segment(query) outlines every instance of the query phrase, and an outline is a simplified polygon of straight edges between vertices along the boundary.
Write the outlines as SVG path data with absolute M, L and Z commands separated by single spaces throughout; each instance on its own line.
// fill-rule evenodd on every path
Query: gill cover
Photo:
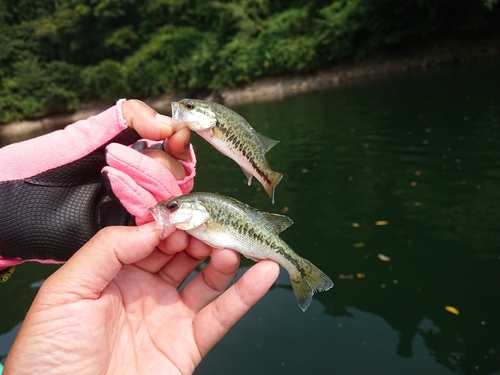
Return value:
M 208 130 L 214 127 L 217 121 L 216 115 L 210 107 L 201 104 L 191 99 L 184 99 L 180 101 L 171 103 L 172 109 L 172 117 L 177 120 L 186 122 L 191 130 L 196 131 Z
M 169 201 L 166 206 L 169 213 L 170 224 L 181 230 L 188 230 L 196 228 L 206 222 L 210 217 L 209 213 L 203 205 L 199 201 L 187 202 L 178 202 L 174 199 Z

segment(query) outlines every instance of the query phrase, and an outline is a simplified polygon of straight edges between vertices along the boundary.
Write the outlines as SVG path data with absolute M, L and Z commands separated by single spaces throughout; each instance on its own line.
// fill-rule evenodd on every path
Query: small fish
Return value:
M 273 171 L 266 160 L 265 155 L 269 150 L 279 142 L 264 136 L 255 131 L 247 121 L 237 113 L 218 103 L 191 99 L 184 99 L 178 102 L 171 102 L 173 118 L 185 122 L 189 128 L 198 134 L 223 154 L 232 159 L 240 166 L 247 179 L 249 187 L 253 176 L 262 184 L 274 204 L 274 189 L 284 176 L 280 173 Z
M 0 270 L 0 282 L 6 282 L 12 275 L 15 270 L 16 266 L 11 266 L 4 269 Z
M 293 291 L 301 309 L 305 311 L 310 303 L 315 291 L 326 291 L 332 287 L 333 283 L 329 277 L 307 260 L 301 258 L 277 235 L 294 223 L 287 216 L 263 212 L 251 207 L 232 198 L 210 193 L 192 193 L 186 195 L 163 201 L 150 209 L 159 227 L 164 228 L 163 236 L 167 235 L 176 228 L 183 230 L 195 237 L 215 248 L 227 248 L 232 249 L 255 261 L 266 259 L 274 260 L 286 269 L 289 274 Z

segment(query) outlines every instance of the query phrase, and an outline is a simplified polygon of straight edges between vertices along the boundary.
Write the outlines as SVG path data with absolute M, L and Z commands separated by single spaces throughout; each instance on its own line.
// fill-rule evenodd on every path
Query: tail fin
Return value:
M 277 186 L 283 177 L 281 173 L 273 171 L 268 177 L 269 177 L 270 184 L 266 184 L 265 189 L 267 193 L 271 199 L 271 200 L 274 205 L 274 194 L 276 186 Z
M 329 290 L 334 285 L 331 279 L 309 261 L 303 258 L 303 269 L 305 273 L 305 276 L 299 272 L 295 275 L 291 275 L 291 282 L 292 288 L 300 308 L 304 311 L 307 309 L 311 302 L 313 294 L 318 291 L 319 292 Z

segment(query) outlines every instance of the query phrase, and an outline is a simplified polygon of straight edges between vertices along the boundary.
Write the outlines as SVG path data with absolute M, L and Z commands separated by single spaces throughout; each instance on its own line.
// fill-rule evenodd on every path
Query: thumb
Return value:
M 145 103 L 139 100 L 131 99 L 122 103 L 122 114 L 128 125 L 132 128 L 143 138 L 154 140 L 160 140 L 171 137 L 180 123 L 170 117 L 158 114 L 154 109 L 150 107 Z
M 160 242 L 159 232 L 156 228 L 156 224 L 153 222 L 139 227 L 125 227 L 111 226 L 102 229 L 88 242 L 80 249 L 57 271 L 43 283 L 41 291 L 50 293 L 61 298 L 65 302 L 86 299 L 97 299 L 103 291 L 125 264 L 130 264 L 138 261 L 149 255 Z

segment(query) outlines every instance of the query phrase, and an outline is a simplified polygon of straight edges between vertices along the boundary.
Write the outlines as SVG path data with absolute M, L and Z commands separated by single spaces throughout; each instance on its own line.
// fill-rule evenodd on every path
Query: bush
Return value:
M 124 62 L 128 84 L 134 95 L 143 96 L 159 95 L 172 90 L 206 86 L 211 81 L 211 68 L 210 63 L 217 48 L 215 35 L 209 32 L 203 32 L 191 27 L 175 27 L 168 25 L 163 27 L 154 34 L 149 42 L 145 44 Z
M 81 78 L 83 85 L 83 97 L 85 100 L 98 99 L 108 103 L 113 103 L 120 98 L 127 96 L 129 91 L 126 81 L 124 68 L 122 66 L 119 62 L 111 60 L 104 60 L 99 65 L 86 67 L 81 72 Z
M 500 24 L 500 0 L 337 0 L 333 1 L 315 0 L 189 0 L 59 0 L 55 1 L 31 0 L 12 1 L 0 0 L 0 122 L 43 116 L 51 113 L 76 109 L 84 101 L 99 99 L 111 103 L 120 97 L 131 95 L 140 98 L 155 96 L 174 90 L 213 88 L 250 83 L 261 76 L 309 71 L 342 59 L 365 56 L 379 47 L 400 45 L 408 41 L 413 42 L 438 35 L 470 34 L 498 29 Z

